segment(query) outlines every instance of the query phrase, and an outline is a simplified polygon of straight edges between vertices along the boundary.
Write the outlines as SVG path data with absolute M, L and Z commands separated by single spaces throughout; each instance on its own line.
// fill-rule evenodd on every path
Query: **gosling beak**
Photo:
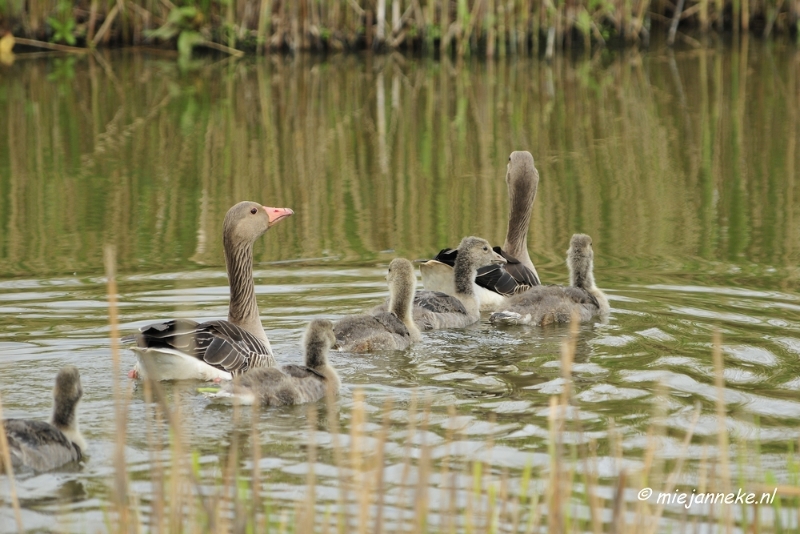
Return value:
M 293 210 L 289 208 L 279 208 L 263 206 L 263 209 L 267 212 L 269 222 L 268 225 L 270 228 L 282 220 L 294 214 Z
M 494 264 L 506 264 L 508 263 L 506 259 L 496 252 L 493 251 L 493 257 L 491 263 Z

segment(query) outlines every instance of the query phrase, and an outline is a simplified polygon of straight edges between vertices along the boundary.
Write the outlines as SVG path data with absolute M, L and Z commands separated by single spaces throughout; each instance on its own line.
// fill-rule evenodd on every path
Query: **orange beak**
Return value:
M 266 212 L 268 216 L 269 223 L 269 227 L 272 227 L 280 221 L 294 214 L 293 210 L 289 208 L 279 208 L 263 206 L 263 208 Z

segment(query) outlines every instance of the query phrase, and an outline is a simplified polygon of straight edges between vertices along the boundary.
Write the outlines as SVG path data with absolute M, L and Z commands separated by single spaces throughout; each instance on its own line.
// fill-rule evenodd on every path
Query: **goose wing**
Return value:
M 239 375 L 251 368 L 274 366 L 274 358 L 269 348 L 260 340 L 245 330 L 228 321 L 219 320 L 200 323 L 185 319 L 176 319 L 143 327 L 139 335 L 134 336 L 138 346 L 144 348 L 168 348 L 196 358 L 215 368 Z
M 437 291 L 417 291 L 415 296 L 414 303 L 417 306 L 436 313 L 458 313 L 466 315 L 467 311 L 460 300 L 453 296 Z
M 533 287 L 541 284 L 537 274 L 521 263 L 518 259 L 502 250 L 501 247 L 493 247 L 494 251 L 506 259 L 507 264 L 495 264 L 479 268 L 476 277 L 476 284 L 489 290 L 505 296 L 509 296 L 526 291 Z M 443 249 L 433 259 L 453 267 L 458 254 L 457 249 Z

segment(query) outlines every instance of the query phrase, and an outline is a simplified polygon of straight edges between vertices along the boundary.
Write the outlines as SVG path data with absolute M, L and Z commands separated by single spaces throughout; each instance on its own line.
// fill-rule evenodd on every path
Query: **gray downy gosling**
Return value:
M 334 328 L 338 349 L 344 352 L 363 353 L 381 350 L 403 350 L 421 339 L 421 333 L 414 321 L 412 314 L 416 284 L 416 276 L 413 266 L 409 260 L 402 258 L 396 258 L 390 263 L 387 275 L 390 296 L 388 306 L 379 306 L 370 313 L 344 317 L 335 323 Z
M 328 353 L 335 342 L 332 323 L 328 320 L 316 319 L 310 322 L 304 338 L 305 366 L 289 364 L 278 367 L 259 368 L 253 369 L 223 384 L 219 389 L 209 388 L 202 388 L 198 390 L 213 400 L 224 400 L 245 405 L 259 404 L 263 406 L 281 406 L 315 402 L 329 395 L 335 395 L 339 391 L 341 382 L 337 372 L 328 362 Z
M 73 366 L 65 366 L 57 373 L 53 395 L 53 410 L 50 422 L 35 421 L 19 419 L 4 419 L 3 424 L 8 442 L 12 468 L 16 470 L 22 467 L 27 467 L 37 471 L 49 471 L 70 462 L 80 461 L 87 447 L 86 442 L 80 432 L 78 424 L 77 407 L 83 393 L 78 369 Z
M 607 317 L 610 307 L 606 296 L 595 284 L 593 272 L 593 253 L 591 237 L 585 234 L 574 234 L 567 252 L 567 264 L 570 274 L 570 286 L 539 286 L 530 289 L 526 292 L 509 299 L 508 304 L 503 310 L 493 313 L 490 317 L 490 321 L 495 324 L 519 324 L 544 326 L 551 323 L 569 323 L 574 313 L 581 322 L 587 322 L 598 316 L 602 321 Z
M 462 328 L 477 322 L 480 318 L 481 303 L 476 280 L 478 269 L 488 265 L 504 265 L 508 260 L 493 250 L 488 241 L 478 237 L 471 236 L 463 238 L 459 246 L 453 270 L 454 274 L 454 295 L 449 295 L 436 291 L 417 291 L 413 313 L 415 322 L 423 330 L 433 330 L 451 328 Z

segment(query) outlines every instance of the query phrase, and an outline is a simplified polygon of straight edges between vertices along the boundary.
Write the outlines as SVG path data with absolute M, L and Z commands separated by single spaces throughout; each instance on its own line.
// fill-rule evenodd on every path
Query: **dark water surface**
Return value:
M 264 324 L 280 362 L 298 360 L 303 327 L 314 317 L 334 318 L 367 309 L 386 296 L 384 271 L 392 257 L 424 258 L 472 233 L 502 245 L 507 215 L 505 164 L 511 150 L 530 150 L 541 176 L 529 239 L 530 253 L 545 283 L 566 283 L 565 251 L 572 233 L 585 232 L 594 238 L 597 283 L 608 293 L 613 312 L 607 324 L 581 325 L 574 368 L 576 401 L 586 435 L 597 440 L 600 459 L 611 459 L 610 422 L 621 433 L 623 454 L 633 467 L 640 463 L 655 409 L 665 412 L 660 456 L 675 457 L 698 400 L 704 411 L 688 454 L 694 464 L 717 453 L 712 331 L 723 333 L 728 431 L 749 446 L 759 445 L 758 461 L 784 483 L 790 478 L 783 453 L 800 438 L 800 207 L 797 176 L 800 97 L 800 55 L 792 48 L 744 41 L 731 48 L 610 54 L 576 60 L 449 63 L 400 57 L 271 58 L 236 62 L 203 60 L 181 72 L 173 58 L 123 52 L 93 57 L 19 58 L 0 72 L 0 389 L 5 417 L 48 418 L 54 375 L 64 364 L 78 365 L 83 377 L 82 430 L 90 446 L 83 466 L 44 474 L 19 474 L 18 487 L 26 527 L 80 532 L 100 528 L 109 505 L 115 423 L 112 374 L 103 244 L 116 244 L 122 333 L 175 314 L 200 319 L 225 317 L 228 291 L 221 245 L 221 221 L 229 205 L 246 198 L 297 212 L 255 244 L 257 290 Z M 560 347 L 568 328 L 493 328 L 485 318 L 472 328 L 431 334 L 409 351 L 360 356 L 332 355 L 345 385 L 336 408 L 346 432 L 356 389 L 364 388 L 368 413 L 377 413 L 388 398 L 395 403 L 387 466 L 397 464 L 405 442 L 406 409 L 416 394 L 433 404 L 428 439 L 438 442 L 456 421 L 465 459 L 482 458 L 516 476 L 527 463 L 547 466 L 548 398 L 561 390 Z M 288 503 L 303 497 L 307 408 L 270 409 L 259 416 L 263 473 L 278 485 L 269 494 Z M 210 406 L 191 383 L 165 386 L 185 419 L 188 441 L 212 473 L 236 433 L 251 423 L 232 423 L 231 408 Z M 135 481 L 158 461 L 149 451 L 142 389 L 133 392 L 126 456 L 141 501 L 149 503 L 149 484 Z M 14 530 L 6 478 L 0 478 L 0 531 Z M 126 350 L 122 366 L 131 367 L 135 358 Z M 449 405 L 456 405 L 457 419 L 446 416 Z

